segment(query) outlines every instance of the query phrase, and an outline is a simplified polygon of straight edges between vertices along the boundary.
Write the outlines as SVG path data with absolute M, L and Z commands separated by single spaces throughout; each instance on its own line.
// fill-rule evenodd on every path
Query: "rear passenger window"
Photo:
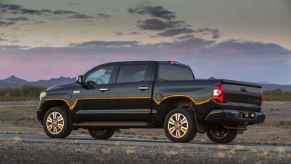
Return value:
M 161 81 L 171 81 L 188 80 L 193 80 L 194 78 L 193 74 L 190 68 L 189 68 L 185 66 L 170 64 L 160 64 L 159 67 L 158 76 L 158 80 Z
M 143 64 L 131 64 L 129 65 L 121 65 L 117 80 L 118 83 L 137 82 L 146 81 L 146 70 L 147 66 Z

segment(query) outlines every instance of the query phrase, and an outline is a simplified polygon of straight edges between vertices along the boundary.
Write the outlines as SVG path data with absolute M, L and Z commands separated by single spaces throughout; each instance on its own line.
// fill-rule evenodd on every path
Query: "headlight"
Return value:
M 41 100 L 48 94 L 45 92 L 41 92 L 40 95 L 40 100 Z

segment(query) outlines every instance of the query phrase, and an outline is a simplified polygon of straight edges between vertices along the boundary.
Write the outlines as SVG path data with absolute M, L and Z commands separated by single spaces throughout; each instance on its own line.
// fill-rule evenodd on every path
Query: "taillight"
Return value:
M 217 84 L 214 89 L 213 92 L 213 97 L 212 97 L 214 101 L 221 103 L 225 102 L 224 101 L 224 88 L 223 84 Z

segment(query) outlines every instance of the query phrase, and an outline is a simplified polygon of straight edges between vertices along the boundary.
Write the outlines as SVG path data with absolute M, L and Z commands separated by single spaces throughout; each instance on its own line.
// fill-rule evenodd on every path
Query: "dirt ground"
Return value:
M 291 145 L 291 101 L 289 102 L 265 102 L 263 105 L 263 111 L 266 115 L 266 119 L 265 123 L 258 125 L 250 126 L 246 132 L 238 136 L 238 138 L 232 143 L 237 144 L 286 144 Z M 43 133 L 43 130 L 39 127 L 39 123 L 36 121 L 35 108 L 38 102 L 32 101 L 28 101 L 26 102 L 0 102 L 0 133 Z M 155 129 L 130 129 L 126 130 L 122 130 L 115 135 L 125 135 L 134 136 L 142 138 L 159 139 L 166 139 L 164 135 L 163 130 Z M 196 138 L 193 141 L 193 143 L 211 143 L 204 134 L 198 134 Z M 78 134 L 80 133 L 85 134 L 88 132 L 84 130 L 79 130 L 74 132 Z
M 131 164 L 137 163 L 140 164 L 145 164 L 149 163 L 156 164 L 160 164 L 165 163 L 169 164 L 176 163 L 182 164 L 191 163 L 195 164 L 216 163 L 227 164 L 244 163 L 248 164 L 252 163 L 257 164 L 286 164 L 290 163 L 291 157 L 291 152 L 287 151 L 283 148 L 271 150 L 257 149 L 245 149 L 237 147 L 230 148 L 226 148 L 222 146 L 211 147 L 205 146 L 200 146 L 188 144 L 165 144 L 161 143 L 151 144 L 142 143 L 130 144 L 123 144 L 118 141 L 108 141 L 102 144 L 98 143 L 94 144 L 87 144 L 71 143 L 66 140 L 62 140 L 65 142 L 33 143 L 27 143 L 15 140 L 14 142 L 0 141 L 0 164 L 21 163 L 28 163 L 32 164 L 36 163 L 40 163 L 44 164 L 49 163 L 59 164 L 68 163 L 77 164 L 90 163 Z

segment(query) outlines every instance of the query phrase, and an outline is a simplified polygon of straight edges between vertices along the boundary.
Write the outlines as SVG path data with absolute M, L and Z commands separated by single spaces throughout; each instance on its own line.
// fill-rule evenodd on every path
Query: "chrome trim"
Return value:
M 113 109 L 101 110 L 97 109 L 95 110 L 80 110 L 75 113 L 78 114 L 149 114 L 153 111 L 150 109 Z
M 150 88 L 146 86 L 141 86 L 137 88 L 140 90 L 148 90 Z
M 109 91 L 109 89 L 107 88 L 101 88 L 97 90 L 101 91 Z

